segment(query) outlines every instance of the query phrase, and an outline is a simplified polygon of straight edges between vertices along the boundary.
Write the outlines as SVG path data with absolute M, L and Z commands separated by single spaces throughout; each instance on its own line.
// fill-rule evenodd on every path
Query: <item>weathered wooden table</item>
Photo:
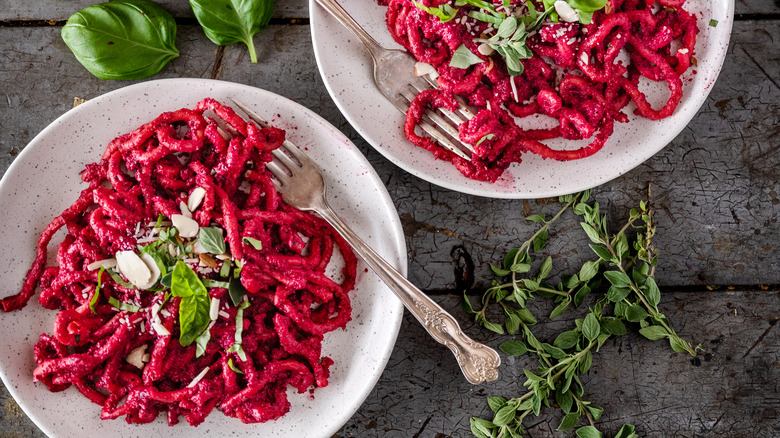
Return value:
M 780 318 L 780 54 L 780 7 L 776 0 L 739 0 L 728 56 L 720 78 L 696 118 L 668 147 L 635 170 L 594 190 L 594 195 L 616 224 L 645 195 L 648 184 L 653 183 L 652 202 L 657 209 L 659 264 L 657 275 L 664 297 L 660 305 L 683 337 L 703 345 L 704 351 L 696 358 L 673 353 L 666 343 L 647 341 L 635 332 L 607 343 L 595 357 L 593 367 L 585 378 L 586 398 L 606 409 L 599 426 L 609 435 L 625 423 L 635 424 L 640 435 L 661 437 L 780 436 L 780 329 L 773 329 Z M 257 86 L 287 96 L 320 114 L 348 135 L 372 163 L 387 186 L 402 219 L 408 248 L 410 279 L 453 313 L 471 336 L 495 346 L 510 337 L 494 335 L 474 325 L 458 305 L 464 288 L 476 295 L 491 284 L 489 265 L 531 234 L 535 226 L 522 218 L 530 212 L 551 212 L 558 208 L 550 200 L 504 201 L 463 195 L 428 184 L 398 169 L 370 147 L 343 118 L 328 95 L 317 71 L 311 46 L 307 1 L 278 0 L 273 21 L 256 39 L 261 61 L 250 65 L 243 46 L 216 47 L 203 34 L 185 2 L 161 1 L 177 18 L 180 27 L 177 45 L 182 53 L 157 76 L 214 78 Z M 475 387 L 465 382 L 447 350 L 429 339 L 408 313 L 386 371 L 363 405 L 336 437 L 469 437 L 469 416 L 491 417 L 485 397 L 489 395 L 517 396 L 522 392 L 522 367 L 535 367 L 530 358 L 504 358 L 500 381 Z M 91 98 L 131 82 L 97 80 L 81 67 L 60 38 L 60 29 L 69 15 L 90 4 L 91 0 L 45 1 L 0 0 L 0 150 L 0 173 L 4 171 L 39 130 L 71 107 L 74 97 Z M 586 238 L 571 217 L 554 227 L 547 251 L 555 256 L 555 273 L 563 273 L 586 260 Z M 0 437 L 43 436 L 1 387 Z M 528 422 L 531 437 L 566 436 L 554 431 L 561 419 L 551 412 Z M 572 315 L 541 325 L 541 337 L 572 321 Z

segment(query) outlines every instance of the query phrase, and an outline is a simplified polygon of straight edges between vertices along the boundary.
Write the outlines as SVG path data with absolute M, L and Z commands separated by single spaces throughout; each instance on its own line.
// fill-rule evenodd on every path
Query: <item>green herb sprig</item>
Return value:
M 548 221 L 543 214 L 530 216 L 526 220 L 541 224 L 540 228 L 519 247 L 509 252 L 500 267 L 492 266 L 493 271 L 508 281 L 496 283 L 482 295 L 482 308 L 475 310 L 464 293 L 464 307 L 480 325 L 496 333 L 519 334 L 520 338 L 504 342 L 499 347 L 504 353 L 515 356 L 530 354 L 538 358 L 539 366 L 533 370 L 525 370 L 527 393 L 515 398 L 489 397 L 487 402 L 494 414 L 493 419 L 471 418 L 471 432 L 477 437 L 514 437 L 524 435 L 523 420 L 529 415 L 539 416 L 542 406 L 558 405 L 565 414 L 557 430 L 572 430 L 584 419 L 588 424 L 577 429 L 577 436 L 584 438 L 603 436 L 595 426 L 604 410 L 584 399 L 585 389 L 579 377 L 591 368 L 594 354 L 610 339 L 627 333 L 626 323 L 638 324 L 640 334 L 651 340 L 667 339 L 674 351 L 696 355 L 696 349 L 677 335 L 666 317 L 659 311 L 660 291 L 654 279 L 657 255 L 651 243 L 656 232 L 652 210 L 647 202 L 640 202 L 639 207 L 631 210 L 625 224 L 615 234 L 609 231 L 606 214 L 600 212 L 598 203 L 589 204 L 590 190 L 579 194 L 560 197 L 563 207 Z M 552 269 L 552 260 L 549 256 L 541 263 L 535 275 L 528 275 L 532 267 L 532 252 L 538 252 L 547 244 L 549 226 L 570 209 L 581 219 L 580 225 L 591 241 L 590 246 L 596 257 L 584 263 L 576 273 L 562 276 L 557 286 L 545 282 Z M 531 328 L 538 320 L 527 307 L 528 302 L 538 296 L 551 299 L 557 304 L 549 317 L 556 318 L 573 306 L 580 307 L 588 294 L 598 295 L 583 317 L 575 319 L 573 327 L 557 335 L 551 343 L 538 340 Z M 491 303 L 500 304 L 504 315 L 503 321 L 489 321 L 486 311 Z M 616 436 L 623 438 L 636 436 L 632 425 L 625 425 Z

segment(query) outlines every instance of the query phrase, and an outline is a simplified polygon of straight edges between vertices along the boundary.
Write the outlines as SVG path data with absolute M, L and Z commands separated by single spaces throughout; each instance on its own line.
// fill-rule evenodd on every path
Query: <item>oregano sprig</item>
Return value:
M 628 219 L 616 233 L 610 233 L 606 215 L 600 211 L 598 202 L 589 203 L 590 191 L 559 198 L 564 205 L 549 221 L 542 215 L 532 215 L 525 219 L 542 225 L 531 237 L 505 256 L 501 267 L 491 266 L 495 274 L 507 280 L 496 283 L 482 295 L 482 308 L 474 310 L 464 293 L 464 307 L 480 325 L 497 333 L 517 334 L 518 338 L 504 342 L 499 347 L 504 353 L 514 356 L 530 354 L 538 358 L 539 366 L 532 370 L 524 369 L 526 393 L 515 398 L 489 397 L 487 402 L 494 414 L 493 419 L 471 418 L 471 432 L 478 437 L 517 437 L 524 434 L 523 421 L 529 415 L 539 416 L 542 406 L 550 407 L 555 403 L 565 414 L 557 430 L 570 430 L 585 422 L 576 432 L 581 438 L 602 437 L 596 425 L 604 410 L 584 399 L 585 390 L 579 376 L 587 372 L 593 364 L 593 357 L 608 339 L 628 333 L 626 323 L 638 323 L 640 335 L 652 340 L 667 339 L 674 351 L 696 355 L 696 349 L 677 335 L 666 317 L 659 311 L 660 291 L 654 278 L 657 255 L 652 243 L 656 232 L 651 206 L 644 201 L 630 211 Z M 579 218 L 581 227 L 591 241 L 590 247 L 594 253 L 594 259 L 586 262 L 573 274 L 563 275 L 557 285 L 548 284 L 547 279 L 552 269 L 552 258 L 546 257 L 532 276 L 532 255 L 546 246 L 549 227 L 569 209 Z M 554 318 L 564 313 L 571 307 L 580 307 L 588 294 L 596 295 L 595 300 L 569 330 L 560 333 L 549 343 L 537 338 L 531 328 L 538 320 L 527 307 L 528 302 L 537 296 L 553 299 L 558 304 L 549 316 Z M 486 317 L 490 303 L 500 304 L 505 317 L 502 322 L 491 321 Z M 615 437 L 636 438 L 633 426 L 625 425 Z

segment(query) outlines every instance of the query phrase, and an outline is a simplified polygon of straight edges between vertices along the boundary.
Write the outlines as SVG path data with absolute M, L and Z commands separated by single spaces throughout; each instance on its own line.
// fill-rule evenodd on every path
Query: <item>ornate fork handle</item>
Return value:
M 405 306 L 423 325 L 428 333 L 436 340 L 451 350 L 467 380 L 474 385 L 498 379 L 498 368 L 500 364 L 500 357 L 496 351 L 485 345 L 475 341 L 463 333 L 456 320 L 396 270 L 367 245 L 340 219 L 323 199 L 311 208 L 332 225 L 348 242 L 361 257 L 399 297 Z

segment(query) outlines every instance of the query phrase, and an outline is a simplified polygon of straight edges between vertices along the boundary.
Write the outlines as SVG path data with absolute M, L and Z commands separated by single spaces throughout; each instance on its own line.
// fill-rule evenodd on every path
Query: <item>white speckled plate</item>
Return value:
M 83 187 L 79 175 L 85 164 L 99 160 L 106 145 L 115 136 L 132 130 L 164 111 L 193 106 L 203 97 L 212 97 L 226 103 L 231 96 L 255 108 L 276 126 L 287 130 L 288 138 L 306 150 L 324 170 L 333 207 L 355 231 L 402 272 L 406 272 L 406 249 L 398 215 L 384 186 L 368 162 L 343 134 L 319 116 L 286 98 L 257 88 L 225 82 L 195 79 L 172 79 L 140 83 L 97 97 L 63 115 L 42 131 L 18 156 L 0 183 L 0 220 L 4 225 L 0 231 L 0 247 L 5 248 L 6 259 L 0 268 L 6 296 L 18 290 L 34 256 L 35 243 L 39 234 L 51 220 L 74 201 Z M 128 425 L 123 419 L 99 421 L 100 406 L 88 402 L 75 388 L 52 394 L 44 385 L 32 383 L 33 347 L 42 332 L 51 333 L 55 312 L 43 309 L 34 297 L 25 309 L 0 316 L 0 374 L 7 388 L 30 418 L 50 437 L 230 437 L 329 437 L 352 416 L 378 380 L 393 348 L 403 314 L 402 305 L 373 273 L 368 273 L 361 261 L 356 289 L 352 294 L 353 316 L 346 330 L 339 330 L 326 335 L 322 353 L 334 359 L 329 387 L 316 389 L 313 398 L 288 390 L 292 406 L 290 413 L 277 421 L 258 425 L 246 425 L 215 410 L 200 427 L 193 428 L 182 420 L 178 426 L 168 427 L 164 417 L 148 425 Z
M 494 184 L 471 180 L 463 176 L 450 163 L 434 159 L 430 153 L 409 143 L 403 133 L 403 115 L 382 96 L 373 83 L 371 60 L 361 42 L 314 1 L 310 0 L 311 27 L 315 53 L 320 72 L 329 93 L 352 126 L 377 150 L 401 168 L 425 180 L 446 188 L 474 195 L 497 198 L 542 198 L 571 193 L 600 185 L 629 171 L 660 151 L 684 129 L 704 102 L 718 75 L 726 54 L 733 18 L 733 0 L 687 0 L 685 9 L 697 15 L 700 31 L 694 53 L 698 61 L 697 74 L 688 71 L 684 76 L 684 96 L 672 117 L 656 122 L 633 116 L 633 106 L 624 111 L 632 118 L 629 124 L 616 124 L 614 135 L 603 149 L 591 157 L 571 162 L 544 160 L 534 154 L 525 154 L 522 163 L 512 164 Z M 376 0 L 337 0 L 383 47 L 399 49 L 386 28 L 384 18 L 385 7 L 378 6 Z M 665 87 L 646 87 L 648 99 L 657 109 L 669 94 Z M 574 148 L 582 146 L 588 142 L 566 145 L 560 141 L 550 146 Z M 709 27 L 710 18 L 720 21 L 716 27 Z

